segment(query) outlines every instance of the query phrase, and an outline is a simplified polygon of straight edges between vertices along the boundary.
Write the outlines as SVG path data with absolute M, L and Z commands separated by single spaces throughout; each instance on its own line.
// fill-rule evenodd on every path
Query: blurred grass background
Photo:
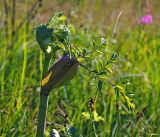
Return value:
M 129 1 L 125 0 L 67 0 L 31 0 L 1 0 L 0 3 L 0 88 L 0 136 L 5 137 L 31 137 L 35 136 L 36 128 L 36 123 L 39 100 L 40 81 L 42 72 L 43 55 L 38 47 L 32 32 L 33 27 L 38 24 L 47 22 L 50 17 L 57 11 L 64 11 L 68 19 L 68 23 L 72 23 L 75 27 L 76 31 L 72 39 L 73 44 L 90 49 L 91 42 L 93 38 L 107 37 L 111 37 L 118 13 L 123 12 L 119 20 L 114 41 L 109 50 L 118 52 L 118 65 L 114 66 L 113 70 L 115 70 L 114 75 L 119 77 L 119 83 L 124 86 L 128 94 L 133 93 L 133 98 L 138 112 L 142 112 L 147 107 L 146 111 L 141 118 L 137 120 L 138 114 L 134 114 L 127 111 L 123 104 L 119 104 L 120 110 L 118 113 L 116 109 L 116 101 L 115 92 L 106 82 L 102 91 L 102 96 L 98 101 L 99 103 L 96 107 L 98 115 L 102 116 L 106 120 L 97 122 L 96 131 L 88 130 L 89 121 L 83 117 L 82 112 L 89 112 L 88 105 L 89 99 L 95 95 L 97 90 L 97 82 L 91 79 L 90 74 L 82 68 L 75 79 L 68 85 L 59 89 L 51 94 L 49 102 L 49 109 L 47 115 L 47 133 L 51 128 L 62 129 L 63 125 L 63 119 L 64 111 L 68 112 L 68 123 L 72 124 L 77 127 L 83 136 L 93 137 L 97 135 L 104 137 L 111 136 L 160 136 L 160 109 L 159 105 L 160 93 L 160 57 L 160 17 L 159 0 L 147 1 L 150 4 L 146 5 L 146 1 L 142 0 L 133 0 Z M 151 9 L 154 21 L 151 25 L 139 26 L 137 22 L 140 16 L 144 14 L 147 6 Z M 61 117 L 54 115 L 55 110 L 62 112 Z

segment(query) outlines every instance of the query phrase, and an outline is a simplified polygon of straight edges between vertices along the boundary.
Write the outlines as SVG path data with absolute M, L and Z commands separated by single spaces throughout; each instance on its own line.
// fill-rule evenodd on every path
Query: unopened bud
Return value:
M 64 85 L 70 81 L 76 74 L 78 70 L 79 66 L 78 61 L 73 57 L 71 58 L 67 55 L 63 57 L 51 67 L 47 73 L 42 80 L 41 85 L 42 90 L 41 94 L 46 95 L 50 94 L 49 93 L 52 89 L 60 87 Z

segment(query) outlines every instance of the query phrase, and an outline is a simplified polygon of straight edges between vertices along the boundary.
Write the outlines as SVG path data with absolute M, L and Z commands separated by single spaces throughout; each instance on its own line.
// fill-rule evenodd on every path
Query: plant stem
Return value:
M 40 102 L 38 116 L 38 123 L 37 128 L 36 137 L 44 137 L 44 133 L 46 120 L 46 115 L 47 111 L 48 103 L 49 96 L 48 95 L 44 95 L 43 96 L 42 91 L 41 89 L 40 98 Z M 44 62 L 43 73 L 42 75 L 44 76 L 47 72 L 48 70 L 51 57 L 46 55 L 45 58 Z
M 46 120 L 46 115 L 48 103 L 48 96 L 42 95 L 40 95 L 40 104 L 39 108 L 38 121 L 37 130 L 36 137 L 44 137 L 44 132 Z
M 42 73 L 43 77 L 47 72 L 49 67 L 50 59 L 51 61 L 51 56 L 47 55 L 45 55 L 45 58 L 43 68 L 43 75 Z

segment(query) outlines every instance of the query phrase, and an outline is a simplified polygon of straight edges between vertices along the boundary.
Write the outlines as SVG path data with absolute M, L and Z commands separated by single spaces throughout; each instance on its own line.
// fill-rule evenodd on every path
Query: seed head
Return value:
M 95 99 L 91 98 L 88 103 L 88 105 L 91 111 L 93 111 L 94 107 L 94 100 Z

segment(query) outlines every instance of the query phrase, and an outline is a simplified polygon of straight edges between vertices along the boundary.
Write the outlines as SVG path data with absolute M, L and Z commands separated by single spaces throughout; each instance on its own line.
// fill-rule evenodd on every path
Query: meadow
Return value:
M 160 1 L 156 0 L 134 0 L 130 1 L 126 0 L 117 0 L 113 1 L 109 0 L 39 0 L 24 0 L 20 1 L 16 0 L 4 0 L 0 2 L 0 14 L 1 18 L 0 23 L 0 137 L 32 137 L 36 136 L 37 123 L 40 100 L 40 95 L 42 75 L 44 71 L 45 58 L 44 54 L 37 41 L 36 32 L 36 26 L 46 23 L 51 19 L 48 26 L 52 27 L 57 30 L 56 34 L 58 41 L 58 44 L 53 42 L 58 47 L 55 51 L 50 63 L 50 67 L 67 52 L 75 55 L 80 64 L 77 73 L 71 81 L 63 86 L 54 89 L 50 92 L 46 119 L 45 134 L 46 137 L 57 137 L 51 134 L 52 129 L 56 129 L 59 133 L 61 137 L 144 137 L 160 136 L 160 73 L 160 11 L 159 9 Z M 143 22 L 141 17 L 147 14 L 154 18 L 150 22 Z M 57 17 L 58 22 L 54 21 L 52 17 L 63 10 L 62 16 Z M 64 35 L 60 35 L 62 30 L 61 25 L 70 33 Z M 62 40 L 58 39 L 61 38 L 67 39 L 70 38 L 66 43 Z

